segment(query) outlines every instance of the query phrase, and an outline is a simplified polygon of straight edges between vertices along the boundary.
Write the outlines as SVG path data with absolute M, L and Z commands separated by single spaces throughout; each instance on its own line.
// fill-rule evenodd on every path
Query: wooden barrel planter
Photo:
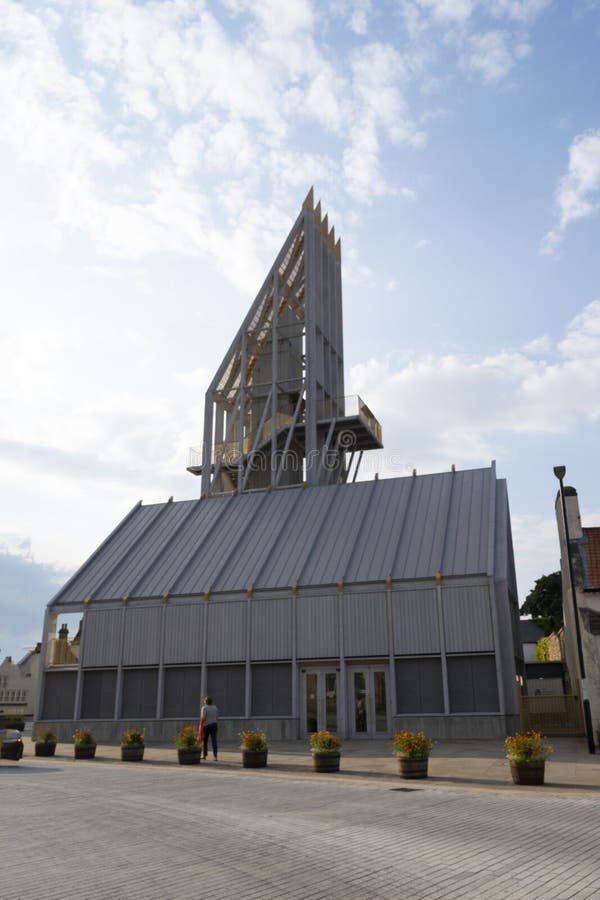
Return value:
M 48 742 L 35 742 L 35 757 L 51 757 L 55 755 L 56 745 L 56 741 L 52 741 Z
M 512 779 L 514 784 L 525 785 L 543 785 L 545 774 L 545 760 L 540 761 L 518 762 L 510 760 L 510 767 Z
M 409 758 L 398 756 L 400 774 L 402 778 L 409 779 L 422 779 L 428 777 L 428 758 L 422 759 Z
M 86 759 L 91 759 L 95 757 L 96 749 L 97 744 L 74 744 L 74 758 L 79 760 Z
M 21 741 L 17 741 L 3 742 L 0 751 L 0 758 L 7 760 L 18 761 L 23 757 L 23 745 Z
M 242 766 L 245 768 L 256 768 L 267 767 L 268 748 L 258 750 L 250 750 L 242 749 Z
M 182 765 L 193 765 L 200 764 L 202 749 L 199 745 L 194 747 L 182 748 L 178 748 L 177 752 L 178 754 L 178 762 Z
M 313 768 L 315 772 L 319 772 L 330 773 L 339 771 L 341 754 L 334 752 L 312 752 L 313 764 Z
M 138 745 L 131 745 L 121 746 L 121 761 L 141 761 L 143 760 L 145 745 L 142 744 Z

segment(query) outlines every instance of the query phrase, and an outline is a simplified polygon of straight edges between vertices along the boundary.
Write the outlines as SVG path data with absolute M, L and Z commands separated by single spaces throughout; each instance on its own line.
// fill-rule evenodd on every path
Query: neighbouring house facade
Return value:
M 12 657 L 6 657 L 0 665 L 0 714 L 33 716 L 39 677 L 41 644 L 28 651 L 18 663 L 13 662 Z
M 581 696 L 581 673 L 578 654 L 573 601 L 570 587 L 569 554 L 571 559 L 586 679 L 586 687 L 594 730 L 600 723 L 600 527 L 582 527 L 577 491 L 572 487 L 565 487 L 564 491 L 568 530 L 570 541 L 567 549 L 559 494 L 556 501 L 556 512 L 561 552 L 561 567 L 563 584 L 564 636 L 565 659 L 573 692 Z
M 536 660 L 535 654 L 539 639 L 544 637 L 544 630 L 530 619 L 521 618 L 519 626 L 525 669 L 526 694 L 530 696 L 543 695 L 560 695 L 565 693 L 564 674 L 559 635 L 553 634 L 548 636 L 548 659 L 543 661 Z
M 177 728 L 197 719 L 201 696 L 211 695 L 221 711 L 221 734 L 232 739 L 242 728 L 265 728 L 271 740 L 299 738 L 324 727 L 354 739 L 384 737 L 401 727 L 425 731 L 432 737 L 501 737 L 519 725 L 517 675 L 523 668 L 507 487 L 494 467 L 387 479 L 356 480 L 363 453 L 383 447 L 381 427 L 363 400 L 344 395 L 340 246 L 311 193 L 206 394 L 203 446 L 191 451 L 188 470 L 201 478 L 201 499 L 148 505 L 138 504 L 49 603 L 45 618 L 38 720 L 51 724 L 62 738 L 83 722 L 102 740 L 116 740 L 127 725 L 141 724 L 150 740 L 169 740 Z M 61 615 L 82 613 L 78 658 L 65 662 L 52 654 Z

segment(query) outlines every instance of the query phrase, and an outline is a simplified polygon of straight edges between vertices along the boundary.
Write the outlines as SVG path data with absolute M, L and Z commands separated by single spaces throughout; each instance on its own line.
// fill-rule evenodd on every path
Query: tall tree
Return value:
M 521 614 L 531 615 L 535 623 L 544 630 L 545 636 L 557 630 L 563 625 L 562 586 L 561 572 L 557 571 L 549 575 L 544 575 L 536 580 L 534 588 L 529 593 L 520 609 Z

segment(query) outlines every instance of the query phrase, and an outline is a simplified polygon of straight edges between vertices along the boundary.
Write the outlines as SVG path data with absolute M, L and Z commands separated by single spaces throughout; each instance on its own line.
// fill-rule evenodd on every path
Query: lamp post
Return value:
M 587 697 L 586 676 L 585 666 L 582 646 L 581 633 L 575 585 L 570 548 L 570 540 L 563 483 L 566 470 L 566 466 L 556 466 L 553 470 L 556 477 L 559 481 L 562 516 L 568 566 L 569 580 L 575 623 L 575 628 L 580 674 L 581 689 L 586 733 L 589 753 L 595 754 L 595 746 L 589 699 Z

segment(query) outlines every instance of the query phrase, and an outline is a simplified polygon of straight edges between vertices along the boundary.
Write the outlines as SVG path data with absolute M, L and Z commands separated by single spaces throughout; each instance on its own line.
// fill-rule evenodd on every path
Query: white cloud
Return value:
M 359 35 L 365 35 L 368 30 L 368 18 L 372 5 L 372 0 L 354 0 L 353 6 L 349 21 L 349 26 L 352 31 Z
M 552 347 L 550 339 L 548 335 L 542 335 L 530 341 L 521 348 L 522 352 L 531 355 L 539 355 L 548 354 L 551 350 Z
M 430 241 L 427 239 L 420 239 L 416 241 L 414 245 L 415 249 L 419 250 L 423 250 L 427 248 L 430 244 Z
M 485 0 L 491 14 L 499 18 L 505 18 L 513 20 L 517 22 L 527 24 L 532 22 L 548 8 L 554 0 Z
M 498 81 L 506 76 L 515 64 L 514 56 L 509 47 L 509 38 L 506 33 L 498 30 L 492 30 L 470 35 L 468 39 L 466 48 L 461 58 L 461 64 L 467 70 L 483 76 L 484 81 L 490 82 Z
M 10 149 L 16 169 L 23 165 L 42 182 L 46 218 L 38 216 L 34 227 L 40 243 L 58 246 L 62 238 L 83 235 L 106 257 L 139 259 L 163 252 L 203 258 L 244 291 L 269 261 L 261 233 L 264 219 L 240 211 L 254 208 L 258 196 L 280 222 L 283 192 L 297 189 L 301 197 L 310 183 L 334 185 L 343 214 L 351 204 L 386 195 L 415 199 L 413 190 L 402 185 L 400 168 L 388 165 L 390 148 L 420 149 L 426 142 L 423 117 L 414 110 L 414 89 L 435 82 L 436 48 L 454 28 L 459 31 L 449 40 L 463 65 L 492 82 L 501 78 L 528 46 L 525 37 L 498 31 L 493 47 L 477 16 L 492 15 L 495 22 L 530 23 L 544 6 L 542 0 L 496 0 L 491 12 L 475 0 L 403 0 L 404 14 L 422 23 L 427 35 L 413 42 L 365 40 L 372 0 L 349 0 L 324 11 L 307 0 L 284 4 L 278 0 L 224 0 L 218 5 L 191 0 L 145 4 L 124 0 L 90 0 L 73 14 L 71 6 L 44 7 L 35 13 L 9 1 L 0 8 L 4 52 L 0 48 L 0 143 Z M 341 16 L 357 34 L 350 47 L 332 55 L 326 32 L 334 16 Z M 17 228 L 3 229 L 0 241 L 7 248 L 25 240 Z
M 577 220 L 594 215 L 600 207 L 600 129 L 587 131 L 575 137 L 569 149 L 569 162 L 567 172 L 560 181 L 555 197 L 558 222 L 557 226 L 546 234 L 541 245 L 541 253 L 552 254 L 561 242 L 568 226 Z
M 559 345 L 563 358 L 558 362 L 530 358 L 530 352 L 517 351 L 476 358 L 453 355 L 417 358 L 395 371 L 384 362 L 370 360 L 351 369 L 349 391 L 369 398 L 369 403 L 386 424 L 386 430 L 401 435 L 406 454 L 431 468 L 444 468 L 449 460 L 461 464 L 479 463 L 493 457 L 502 435 L 555 434 L 563 432 L 578 422 L 597 422 L 600 418 L 600 301 L 593 301 L 570 323 L 564 339 Z
M 434 20 L 445 23 L 462 23 L 467 21 L 473 13 L 477 4 L 477 0 L 417 0 L 417 4 L 424 10 L 430 13 Z
M 560 352 L 568 359 L 575 361 L 582 359 L 596 361 L 600 356 L 600 298 L 587 305 L 581 313 L 574 318 L 570 325 L 565 338 L 559 345 Z

